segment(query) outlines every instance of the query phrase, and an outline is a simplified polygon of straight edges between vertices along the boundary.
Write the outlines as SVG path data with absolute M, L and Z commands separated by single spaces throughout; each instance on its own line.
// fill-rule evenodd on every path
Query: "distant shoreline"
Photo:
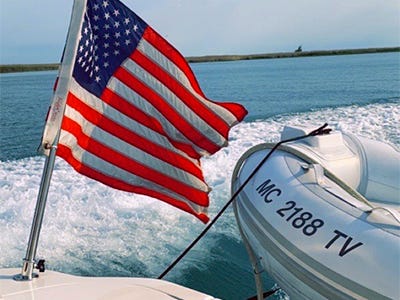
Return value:
M 190 63 L 213 62 L 231 61 L 242 60 L 265 59 L 292 58 L 295 57 L 320 56 L 337 55 L 365 54 L 372 53 L 400 52 L 400 47 L 385 47 L 383 48 L 367 48 L 353 49 L 331 50 L 318 50 L 312 51 L 290 52 L 271 53 L 263 54 L 237 55 L 210 55 L 204 56 L 186 57 L 186 60 Z M 20 64 L 0 65 L 0 73 L 26 72 L 35 71 L 57 70 L 59 66 L 58 62 L 53 64 Z
M 384 48 L 368 48 L 352 49 L 330 50 L 316 50 L 312 51 L 290 52 L 286 52 L 263 54 L 239 55 L 215 55 L 195 57 L 187 57 L 186 59 L 190 62 L 194 63 L 201 62 L 231 61 L 236 60 L 266 59 L 290 58 L 297 57 L 321 56 L 338 55 L 364 54 L 375 53 L 396 52 L 400 52 L 400 47 L 386 47 Z

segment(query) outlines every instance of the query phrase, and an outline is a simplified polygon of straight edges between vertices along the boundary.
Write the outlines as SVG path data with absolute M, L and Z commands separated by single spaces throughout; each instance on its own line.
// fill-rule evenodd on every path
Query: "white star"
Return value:
M 108 64 L 110 63 L 106 62 L 102 65 L 106 68 L 110 65 Z
M 110 25 L 109 24 L 105 24 L 104 27 L 104 29 L 108 30 L 110 27 Z
M 130 30 L 128 29 L 126 29 L 125 32 L 126 35 L 129 35 L 130 34 Z
M 128 39 L 129 40 L 125 40 L 125 44 L 128 45 L 132 42 Z
M 93 10 L 98 10 L 99 9 L 99 5 L 98 4 L 94 4 L 93 8 L 95 9 Z
M 109 53 L 108 52 L 104 52 L 103 56 L 105 57 L 105 58 L 109 56 Z
M 104 17 L 107 21 L 110 17 L 110 14 L 109 13 L 105 13 L 104 16 Z
M 96 82 L 100 82 L 100 77 L 98 76 L 96 76 L 95 79 Z
M 99 19 L 99 16 L 97 15 L 96 15 L 92 18 L 96 21 L 100 20 Z
M 139 27 L 135 24 L 133 27 L 133 30 L 136 32 L 138 28 Z
M 114 36 L 116 37 L 114 38 L 119 38 L 121 36 L 120 32 L 116 32 Z
M 129 18 L 125 18 L 124 22 L 126 25 L 129 24 L 130 21 Z
M 114 27 L 117 28 L 119 28 L 120 24 L 118 21 L 114 23 Z
M 104 39 L 108 39 L 110 36 L 107 32 L 104 36 Z
M 104 46 L 105 50 L 106 49 L 109 47 L 109 43 L 105 43 Z
M 105 8 L 109 5 L 108 1 L 103 1 L 103 7 Z
M 119 50 L 115 50 L 114 53 L 115 56 L 119 55 L 120 51 Z
M 113 14 L 117 17 L 120 13 L 119 12 L 118 10 L 114 10 Z

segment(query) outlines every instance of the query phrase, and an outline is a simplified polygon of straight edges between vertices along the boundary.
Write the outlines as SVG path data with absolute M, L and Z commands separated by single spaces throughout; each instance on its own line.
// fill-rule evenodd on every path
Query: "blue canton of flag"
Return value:
M 76 80 L 84 87 L 99 97 L 104 89 L 113 73 L 132 52 L 137 46 L 147 25 L 144 21 L 122 3 L 118 1 L 96 0 L 98 1 L 88 1 L 87 8 L 82 25 L 81 36 L 79 43 L 73 75 Z

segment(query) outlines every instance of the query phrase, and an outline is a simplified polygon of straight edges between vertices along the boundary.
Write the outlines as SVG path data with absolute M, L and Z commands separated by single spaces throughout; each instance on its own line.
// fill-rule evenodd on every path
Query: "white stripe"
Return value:
M 74 95 L 93 109 L 120 125 L 150 141 L 177 154 L 177 155 L 182 156 L 189 160 L 200 169 L 200 167 L 197 160 L 190 157 L 185 153 L 174 147 L 170 142 L 167 137 L 154 131 L 151 129 L 132 119 L 117 110 L 83 88 L 73 79 L 71 82 L 71 91 Z M 126 101 L 133 105 L 137 105 L 133 101 Z M 119 95 L 125 99 L 123 95 Z M 144 103 L 143 99 L 140 103 Z M 112 81 L 117 79 L 113 78 Z M 141 97 L 138 94 L 137 97 Z
M 166 102 L 184 119 L 191 125 L 195 128 L 204 136 L 217 145 L 222 146 L 226 144 L 226 139 L 221 135 L 211 126 L 207 122 L 202 119 L 188 106 L 178 97 L 172 92 L 164 85 L 144 69 L 133 61 L 131 60 L 126 60 L 122 66 L 135 77 L 137 78 L 167 101 Z M 175 129 L 179 131 L 178 127 Z
M 97 127 L 84 118 L 80 113 L 67 105 L 65 115 L 81 125 L 83 132 L 92 139 L 97 141 L 109 148 L 123 155 L 136 162 L 161 173 L 180 182 L 183 184 L 202 191 L 207 192 L 209 189 L 204 182 L 193 175 L 169 164 L 164 161 L 153 156 L 144 151 L 133 146 Z
M 109 162 L 105 161 L 82 148 L 78 145 L 76 137 L 68 132 L 61 130 L 60 143 L 61 144 L 71 149 L 72 153 L 72 156 L 86 166 L 108 177 L 119 180 L 130 185 L 144 188 L 158 192 L 180 201 L 186 203 L 196 211 L 203 211 L 204 207 L 196 204 L 175 192 L 146 179 L 140 177 L 117 167 Z
M 174 125 L 167 120 L 155 107 L 126 85 L 115 77 L 112 77 L 109 81 L 107 87 L 116 94 L 127 100 L 131 105 L 135 106 L 150 116 L 158 120 L 163 126 L 163 128 L 170 138 L 176 141 L 191 145 L 197 153 L 204 154 L 209 153 L 204 149 L 195 145 L 188 139 L 182 135 L 177 135 L 177 131 L 174 127 Z
M 161 52 L 160 52 L 144 39 L 142 39 L 138 45 L 137 50 L 161 67 L 168 73 L 178 81 L 185 85 L 185 86 L 196 98 L 210 109 L 220 116 L 227 124 L 231 126 L 238 122 L 236 118 L 230 111 L 219 105 L 211 102 L 203 97 L 195 91 L 185 73 L 179 68 L 171 61 Z

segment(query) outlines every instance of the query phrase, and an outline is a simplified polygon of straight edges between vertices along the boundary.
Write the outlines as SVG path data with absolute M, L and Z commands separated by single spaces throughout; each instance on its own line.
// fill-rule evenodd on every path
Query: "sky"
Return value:
M 400 46 L 400 0 L 123 0 L 124 3 L 161 34 L 185 56 L 221 55 L 228 54 L 250 54 L 284 52 L 292 52 L 301 44 L 304 51 L 378 47 L 393 47 Z M 73 0 L 0 0 L 0 64 L 51 63 L 59 62 L 67 33 Z

